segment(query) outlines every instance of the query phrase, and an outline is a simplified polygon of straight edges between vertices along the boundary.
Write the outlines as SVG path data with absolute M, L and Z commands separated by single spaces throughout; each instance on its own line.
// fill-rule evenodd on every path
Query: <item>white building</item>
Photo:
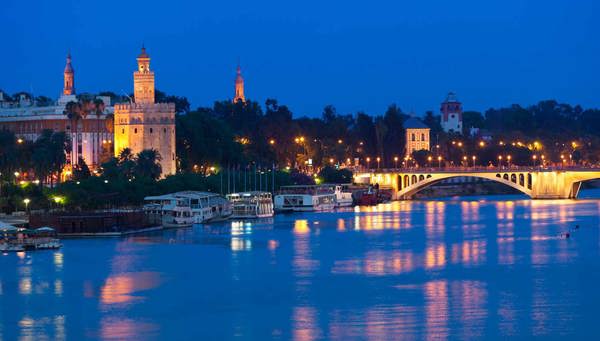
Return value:
M 452 92 L 450 92 L 447 97 L 445 101 L 441 105 L 441 126 L 445 132 L 453 132 L 457 133 L 462 134 L 463 130 L 462 113 L 462 105 L 456 98 L 455 94 Z

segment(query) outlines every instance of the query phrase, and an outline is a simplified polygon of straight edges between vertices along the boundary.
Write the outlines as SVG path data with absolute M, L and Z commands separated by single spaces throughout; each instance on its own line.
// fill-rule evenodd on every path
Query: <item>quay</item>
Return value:
M 115 237 L 158 230 L 162 229 L 161 222 L 153 220 L 141 210 L 110 210 L 106 211 L 84 212 L 66 212 L 40 213 L 30 214 L 29 223 L 30 228 L 36 228 L 44 226 L 52 226 L 56 230 L 58 237 Z

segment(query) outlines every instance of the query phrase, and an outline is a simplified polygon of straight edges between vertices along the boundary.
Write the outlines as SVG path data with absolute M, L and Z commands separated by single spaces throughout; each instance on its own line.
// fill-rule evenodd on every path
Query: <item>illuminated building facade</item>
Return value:
M 426 126 L 423 122 L 415 118 L 411 117 L 404 122 L 404 127 L 406 131 L 406 143 L 405 147 L 406 151 L 406 156 L 410 157 L 414 151 L 423 150 L 430 150 L 430 128 Z
M 147 149 L 154 149 L 161 155 L 162 176 L 174 174 L 176 170 L 175 123 L 175 103 L 155 103 L 155 86 L 154 73 L 150 68 L 150 58 L 144 47 L 141 52 L 137 59 L 138 69 L 134 73 L 134 101 L 126 104 L 116 104 L 114 108 L 114 137 L 115 145 L 114 152 L 116 156 L 125 148 L 129 148 L 135 154 Z
M 35 141 L 43 131 L 48 129 L 53 131 L 66 132 L 72 143 L 72 147 L 67 156 L 67 170 L 77 163 L 81 157 L 91 169 L 95 169 L 101 161 L 102 154 L 112 154 L 112 142 L 113 138 L 111 121 L 107 122 L 107 118 L 112 112 L 109 97 L 99 96 L 94 99 L 102 101 L 103 105 L 92 114 L 82 109 L 82 117 L 74 117 L 67 114 L 66 110 L 68 102 L 78 102 L 74 86 L 75 75 L 70 53 L 67 58 L 63 76 L 64 80 L 62 94 L 56 103 L 49 105 L 39 105 L 31 95 L 26 93 L 21 93 L 11 99 L 3 94 L 0 95 L 0 129 L 12 131 L 19 140 Z

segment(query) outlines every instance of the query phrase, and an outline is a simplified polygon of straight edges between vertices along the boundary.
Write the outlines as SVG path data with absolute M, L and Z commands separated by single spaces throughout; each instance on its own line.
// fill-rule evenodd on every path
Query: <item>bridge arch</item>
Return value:
M 527 186 L 520 185 L 518 179 L 517 174 L 510 174 L 506 173 L 502 175 L 491 173 L 476 173 L 467 175 L 463 174 L 445 174 L 437 174 L 420 177 L 413 175 L 412 178 L 413 182 L 398 191 L 396 196 L 399 198 L 404 198 L 409 197 L 428 187 L 447 179 L 462 177 L 466 176 L 471 177 L 489 180 L 500 183 L 515 189 L 524 194 L 531 197 L 532 193 L 531 188 Z M 405 175 L 406 178 L 409 175 Z

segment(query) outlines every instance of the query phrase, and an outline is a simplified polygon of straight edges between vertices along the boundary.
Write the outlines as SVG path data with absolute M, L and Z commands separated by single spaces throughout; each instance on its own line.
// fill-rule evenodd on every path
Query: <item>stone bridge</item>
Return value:
M 355 183 L 372 184 L 378 184 L 383 188 L 392 188 L 394 199 L 407 199 L 424 188 L 444 180 L 459 177 L 474 177 L 497 182 L 511 187 L 527 195 L 533 199 L 574 199 L 578 195 L 582 182 L 595 179 L 600 179 L 600 168 L 569 168 L 553 169 L 531 168 L 462 168 L 458 169 L 411 169 L 389 170 L 374 170 L 355 173 L 354 177 Z

